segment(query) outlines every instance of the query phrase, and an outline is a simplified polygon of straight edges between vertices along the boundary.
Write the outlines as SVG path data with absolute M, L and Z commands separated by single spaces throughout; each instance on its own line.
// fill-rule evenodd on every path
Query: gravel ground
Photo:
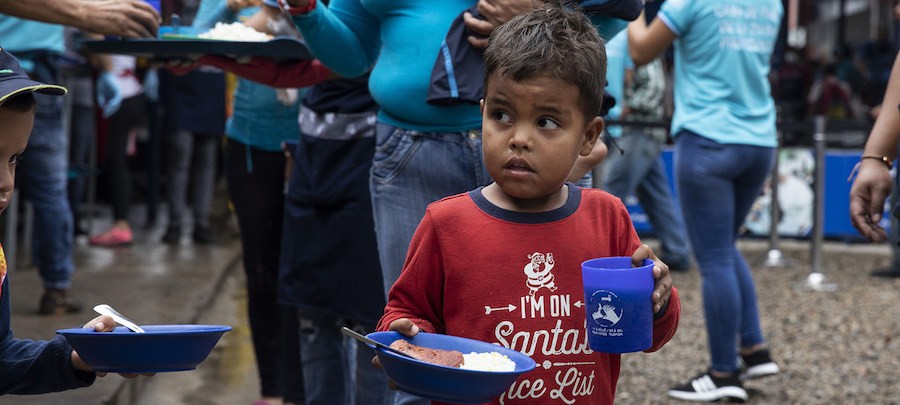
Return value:
M 886 245 L 826 243 L 820 272 L 825 274 L 827 281 L 839 285 L 834 292 L 813 291 L 804 287 L 807 276 L 811 271 L 809 243 L 804 241 L 784 241 L 778 246 L 789 261 L 786 267 L 768 267 L 764 265 L 769 246 L 763 241 L 747 241 L 740 245 L 748 262 L 753 268 L 758 293 L 760 317 L 773 357 L 782 369 L 781 375 L 745 382 L 752 404 L 900 404 L 900 339 L 894 339 L 900 330 L 900 280 L 870 277 L 870 270 L 883 267 L 889 263 L 890 253 Z M 673 274 L 683 305 L 679 330 L 671 341 L 657 353 L 625 355 L 617 391 L 617 404 L 658 404 L 680 402 L 665 396 L 669 387 L 681 384 L 705 370 L 709 363 L 698 272 L 694 268 L 690 272 Z

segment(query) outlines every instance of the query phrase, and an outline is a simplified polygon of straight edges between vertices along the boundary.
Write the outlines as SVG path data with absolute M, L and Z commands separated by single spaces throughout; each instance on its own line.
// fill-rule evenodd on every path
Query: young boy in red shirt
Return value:
M 442 333 L 485 341 L 520 351 L 532 357 L 539 366 L 522 376 L 493 404 L 613 404 L 621 356 L 591 351 L 587 343 L 581 265 L 587 259 L 612 256 L 630 256 L 636 265 L 647 257 L 655 261 L 652 299 L 654 314 L 652 353 L 675 335 L 681 306 L 667 267 L 640 241 L 621 200 L 598 189 L 582 189 L 565 181 L 579 156 L 588 155 L 603 129 L 604 121 L 596 115 L 600 109 L 605 81 L 606 60 L 604 45 L 590 21 L 581 13 L 550 1 L 542 8 L 514 19 L 495 30 L 484 55 L 486 93 L 482 101 L 484 161 L 495 183 L 463 194 L 448 197 L 430 205 L 413 238 L 401 276 L 393 286 L 378 330 L 395 330 L 409 337 L 420 332 Z

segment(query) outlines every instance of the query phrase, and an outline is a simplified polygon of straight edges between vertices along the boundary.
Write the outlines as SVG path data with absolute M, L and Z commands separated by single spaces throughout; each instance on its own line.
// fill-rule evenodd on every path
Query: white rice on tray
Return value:
M 213 28 L 203 33 L 198 34 L 198 38 L 232 41 L 255 42 L 263 42 L 271 40 L 272 36 L 258 31 L 240 22 L 228 23 L 217 22 Z
M 485 371 L 506 372 L 515 370 L 515 363 L 505 355 L 493 351 L 481 353 L 474 352 L 463 355 L 464 361 L 460 368 L 478 371 Z

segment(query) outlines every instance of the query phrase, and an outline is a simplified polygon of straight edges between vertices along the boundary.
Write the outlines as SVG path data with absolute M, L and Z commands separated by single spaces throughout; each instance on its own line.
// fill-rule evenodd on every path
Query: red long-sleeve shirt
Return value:
M 446 198 L 429 206 L 413 238 L 402 274 L 391 290 L 385 311 L 377 330 L 386 330 L 395 319 L 409 318 L 425 332 L 442 333 L 482 340 L 518 350 L 532 357 L 539 366 L 522 376 L 494 404 L 613 404 L 620 367 L 620 355 L 593 352 L 587 345 L 581 263 L 592 258 L 631 255 L 641 244 L 626 210 L 618 198 L 596 189 L 580 189 L 570 185 L 568 202 L 562 208 L 546 213 L 522 213 L 503 210 L 486 201 L 479 190 Z M 674 287 L 667 310 L 653 325 L 653 345 L 647 352 L 658 350 L 675 334 L 680 314 L 680 302 Z

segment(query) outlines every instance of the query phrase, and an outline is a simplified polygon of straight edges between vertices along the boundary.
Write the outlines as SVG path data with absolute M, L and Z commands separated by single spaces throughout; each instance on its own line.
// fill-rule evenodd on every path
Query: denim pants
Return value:
M 616 143 L 625 153 L 610 153 L 604 162 L 602 188 L 623 200 L 631 193 L 635 193 L 649 220 L 667 258 L 681 260 L 686 264 L 690 259 L 690 251 L 684 223 L 669 189 L 668 180 L 660 155 L 662 144 L 651 135 L 644 132 L 632 131 L 625 131 L 624 135 L 616 139 Z
M 739 230 L 752 205 L 759 194 L 774 160 L 774 148 L 735 144 L 721 144 L 688 131 L 682 131 L 676 136 L 675 167 L 678 193 L 688 233 L 702 279 L 701 286 L 711 360 L 711 368 L 716 371 L 732 372 L 737 370 L 737 346 L 750 347 L 764 342 L 759 319 L 755 286 L 749 267 L 736 245 Z
M 412 236 L 424 215 L 427 205 L 446 196 L 462 193 L 490 183 L 491 179 L 484 164 L 481 143 L 481 130 L 443 133 L 426 133 L 402 129 L 380 122 L 376 129 L 376 148 L 371 175 L 371 192 L 379 254 L 384 280 L 384 287 L 386 294 L 400 274 Z M 431 402 L 397 390 L 394 403 L 398 405 L 426 405 Z
M 312 312 L 298 311 L 301 358 L 307 405 L 385 405 L 391 403 L 392 397 L 386 376 L 382 370 L 375 367 L 370 363 L 375 353 L 367 347 L 358 345 L 356 341 L 343 335 L 339 328 L 346 326 L 362 334 L 374 331 L 374 325 L 363 325 L 320 312 Z
M 171 130 L 167 135 L 167 173 L 169 180 L 167 191 L 167 201 L 169 209 L 169 227 L 181 228 L 184 216 L 187 210 L 188 195 L 189 189 L 192 208 L 194 229 L 201 227 L 209 227 L 209 214 L 215 185 L 217 158 L 217 153 L 221 140 L 220 136 L 194 133 L 184 130 Z
M 424 215 L 427 205 L 444 197 L 469 191 L 478 187 L 489 184 L 491 180 L 483 161 L 480 130 L 445 133 L 426 133 L 402 129 L 379 122 L 376 129 L 376 148 L 371 175 L 371 189 L 376 233 L 386 294 L 399 276 L 414 232 Z
M 17 182 L 23 192 L 24 197 L 33 204 L 34 216 L 32 246 L 32 261 L 38 269 L 45 288 L 66 289 L 70 287 L 74 265 L 72 253 L 73 245 L 73 217 L 69 204 L 67 192 L 68 148 L 68 140 L 63 121 L 63 101 L 61 97 L 35 94 L 37 109 L 34 127 L 25 152 L 17 170 Z M 43 80 L 36 73 L 35 80 Z

